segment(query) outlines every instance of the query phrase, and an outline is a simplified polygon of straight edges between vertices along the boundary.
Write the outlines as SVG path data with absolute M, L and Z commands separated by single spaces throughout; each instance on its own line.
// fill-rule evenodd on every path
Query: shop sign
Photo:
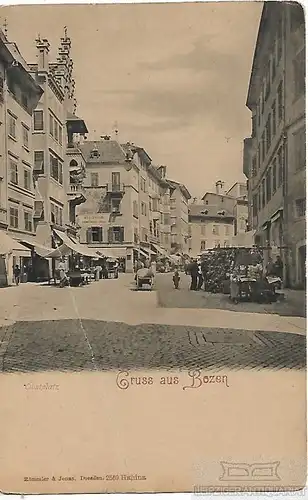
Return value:
M 109 223 L 110 214 L 108 213 L 97 213 L 95 214 L 83 214 L 78 216 L 78 224 L 82 226 L 101 226 Z

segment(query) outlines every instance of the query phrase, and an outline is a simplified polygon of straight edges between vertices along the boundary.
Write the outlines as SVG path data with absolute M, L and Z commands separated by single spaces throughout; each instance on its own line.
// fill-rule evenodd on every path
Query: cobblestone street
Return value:
M 117 280 L 104 280 L 84 288 L 59 289 L 45 286 L 28 284 L 0 291 L 2 300 L 0 339 L 1 370 L 7 372 L 17 371 L 72 370 L 109 370 L 121 368 L 214 368 L 228 367 L 233 369 L 244 368 L 305 368 L 305 330 L 303 318 L 290 318 L 267 314 L 252 314 L 211 309 L 201 310 L 192 305 L 193 297 L 203 300 L 203 292 L 177 291 L 171 289 L 171 275 L 157 276 L 156 291 L 133 292 L 131 277 L 126 275 Z M 161 297 L 165 297 L 174 304 L 172 309 L 157 307 L 157 301 L 161 302 Z M 186 295 L 190 301 L 184 310 L 176 309 Z

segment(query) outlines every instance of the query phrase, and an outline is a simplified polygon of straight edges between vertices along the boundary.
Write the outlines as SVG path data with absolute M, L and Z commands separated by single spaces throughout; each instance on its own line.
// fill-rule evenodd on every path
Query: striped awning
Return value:
M 22 257 L 31 257 L 31 251 L 24 246 L 15 239 L 2 230 L 0 230 L 0 255 L 6 255 L 11 254 Z

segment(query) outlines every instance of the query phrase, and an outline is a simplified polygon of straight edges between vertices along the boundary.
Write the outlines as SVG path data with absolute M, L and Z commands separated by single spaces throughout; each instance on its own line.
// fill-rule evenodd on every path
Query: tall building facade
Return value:
M 189 232 L 188 209 L 188 203 L 191 197 L 190 193 L 184 185 L 174 181 L 169 180 L 170 192 L 170 207 L 171 229 L 171 248 L 173 253 L 177 253 L 188 254 L 189 246 Z
M 303 286 L 305 281 L 305 264 L 306 256 L 305 223 L 306 198 L 305 189 L 305 136 L 305 33 L 303 9 L 300 4 L 281 2 L 266 2 L 263 7 L 253 63 L 246 105 L 252 113 L 252 136 L 244 141 L 244 161 L 243 170 L 248 179 L 249 199 L 251 206 L 249 217 L 249 225 L 255 232 L 255 243 L 267 248 L 266 255 L 267 259 L 280 253 L 284 264 L 284 281 L 287 286 Z
M 29 68 L 15 43 L 9 42 L 6 36 L 0 31 L 0 112 L 1 116 L 0 137 L 1 160 L 0 165 L 0 228 L 4 229 L 14 239 L 18 240 L 35 234 L 33 219 L 35 200 L 35 190 L 33 180 L 34 165 L 33 160 L 32 115 L 43 92 L 42 87 L 30 75 Z M 13 252 L 13 264 L 23 265 L 23 260 L 31 257 L 30 251 L 16 243 L 16 248 Z

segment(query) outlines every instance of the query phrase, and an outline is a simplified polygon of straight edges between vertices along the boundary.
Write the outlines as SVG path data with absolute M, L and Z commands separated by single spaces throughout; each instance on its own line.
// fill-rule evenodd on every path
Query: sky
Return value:
M 84 119 L 89 130 L 88 139 L 99 139 L 100 135 L 112 134 L 117 125 L 120 142 L 130 141 L 144 148 L 156 165 L 167 165 L 168 177 L 185 184 L 193 197 L 200 197 L 207 191 L 214 189 L 215 182 L 222 179 L 229 188 L 234 182 L 246 180 L 242 172 L 243 139 L 251 134 L 251 114 L 245 106 L 256 38 L 263 4 L 259 2 L 238 2 L 158 4 L 8 6 L 1 9 L 0 23 L 7 19 L 8 39 L 16 42 L 26 62 L 36 62 L 35 40 L 38 35 L 49 40 L 51 47 L 50 58 L 54 60 L 65 25 L 72 42 L 72 57 L 74 61 L 74 77 L 76 81 L 77 115 Z

